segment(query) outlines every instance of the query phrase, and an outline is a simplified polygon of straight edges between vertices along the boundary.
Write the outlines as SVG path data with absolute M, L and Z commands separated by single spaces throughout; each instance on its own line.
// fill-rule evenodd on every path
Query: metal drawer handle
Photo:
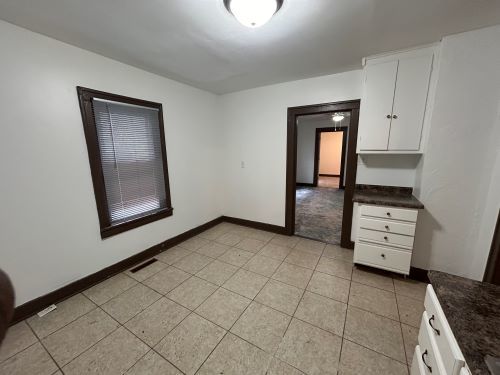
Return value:
M 421 357 L 424 364 L 428 369 L 431 374 L 432 372 L 432 367 L 427 364 L 424 357 L 427 355 L 428 355 L 428 353 L 427 349 L 422 353 Z
M 387 236 L 382 237 L 385 238 L 383 239 L 387 241 L 388 239 L 388 237 Z
M 389 226 L 387 225 L 385 225 L 385 229 L 388 230 L 389 230 Z
M 387 216 L 391 216 L 391 213 L 389 212 L 386 213 Z
M 384 255 L 382 252 L 381 257 L 385 259 L 385 253 Z
M 440 335 L 440 330 L 435 328 L 432 323 L 433 320 L 435 320 L 435 316 L 433 315 L 429 318 L 428 322 L 431 327 L 437 334 L 438 335 Z

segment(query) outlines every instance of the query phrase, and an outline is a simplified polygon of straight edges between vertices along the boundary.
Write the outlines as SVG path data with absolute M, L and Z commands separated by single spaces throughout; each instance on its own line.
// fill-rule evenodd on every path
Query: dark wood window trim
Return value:
M 170 194 L 164 128 L 163 119 L 162 104 L 104 92 L 82 87 L 77 87 L 77 90 L 85 135 L 97 208 L 100 226 L 101 238 L 106 238 L 172 215 L 173 211 Z M 120 223 L 112 225 L 108 213 L 108 207 L 104 182 L 104 177 L 101 164 L 101 159 L 92 105 L 92 98 L 95 98 L 151 108 L 158 110 L 161 147 L 165 187 L 166 197 L 166 208 L 149 215 L 144 216 Z
M 323 175 L 326 176 L 335 177 L 339 177 L 339 189 L 345 189 L 344 178 L 345 165 L 346 157 L 346 149 L 348 133 L 349 128 L 344 126 L 345 127 L 334 127 L 316 128 L 315 148 L 314 165 L 314 173 L 313 184 L 316 188 L 318 185 L 318 176 L 323 176 L 319 172 L 319 159 L 320 153 L 321 133 L 326 132 L 342 132 L 343 134 L 342 140 L 341 159 L 341 167 L 339 175 Z
M 304 115 L 328 113 L 340 111 L 345 112 L 349 111 L 351 115 L 349 127 L 349 131 L 348 148 L 346 158 L 346 175 L 341 240 L 341 246 L 347 248 L 354 248 L 354 243 L 350 240 L 352 222 L 353 208 L 353 198 L 355 186 L 357 167 L 357 157 L 356 150 L 360 103 L 360 99 L 341 102 L 320 104 L 288 108 L 287 117 L 287 142 L 286 189 L 285 227 L 287 235 L 293 235 L 295 231 L 295 201 L 296 179 L 297 151 L 297 118 Z

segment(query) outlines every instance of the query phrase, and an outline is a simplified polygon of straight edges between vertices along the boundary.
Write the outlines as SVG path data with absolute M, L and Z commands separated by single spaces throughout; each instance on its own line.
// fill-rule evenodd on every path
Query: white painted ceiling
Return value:
M 360 68 L 362 57 L 369 55 L 438 41 L 442 36 L 500 23 L 500 0 L 285 0 L 282 8 L 269 23 L 258 29 L 249 29 L 239 24 L 225 9 L 221 0 L 0 0 L 0 18 L 12 23 L 137 67 L 216 93 L 226 93 L 259 86 L 329 74 Z

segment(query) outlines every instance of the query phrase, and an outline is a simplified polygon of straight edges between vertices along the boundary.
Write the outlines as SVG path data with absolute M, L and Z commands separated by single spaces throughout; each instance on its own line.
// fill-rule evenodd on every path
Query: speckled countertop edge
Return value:
M 405 208 L 423 209 L 424 205 L 415 197 L 412 194 L 412 188 L 410 187 L 382 186 L 384 185 L 364 185 L 358 184 L 355 189 L 353 198 L 353 202 L 368 204 L 380 205 Z

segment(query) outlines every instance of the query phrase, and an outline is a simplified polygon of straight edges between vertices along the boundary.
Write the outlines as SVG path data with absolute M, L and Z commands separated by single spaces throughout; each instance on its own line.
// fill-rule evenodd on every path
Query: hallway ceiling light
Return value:
M 338 122 L 344 119 L 345 116 L 343 114 L 339 113 L 335 113 L 332 117 L 332 119 L 334 122 Z
M 224 4 L 227 9 L 239 22 L 245 26 L 252 28 L 260 27 L 269 21 L 272 17 L 281 7 L 283 3 L 283 0 L 224 0 Z

